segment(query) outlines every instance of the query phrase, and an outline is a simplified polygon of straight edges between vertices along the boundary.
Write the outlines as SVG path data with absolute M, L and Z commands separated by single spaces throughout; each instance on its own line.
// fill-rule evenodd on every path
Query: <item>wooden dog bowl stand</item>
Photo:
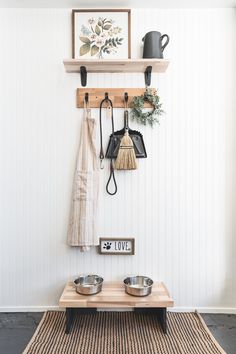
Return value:
M 167 318 L 166 313 L 167 307 L 173 307 L 174 303 L 165 285 L 161 282 L 153 284 L 152 293 L 145 297 L 136 297 L 125 293 L 124 285 L 120 282 L 104 282 L 101 293 L 93 295 L 81 295 L 76 292 L 73 283 L 69 282 L 64 289 L 64 290 L 59 301 L 59 306 L 66 309 L 66 327 L 65 332 L 69 334 L 75 313 L 84 312 L 83 310 L 89 309 L 95 312 L 97 308 L 134 308 L 134 312 L 150 312 L 156 314 L 164 333 L 167 333 Z

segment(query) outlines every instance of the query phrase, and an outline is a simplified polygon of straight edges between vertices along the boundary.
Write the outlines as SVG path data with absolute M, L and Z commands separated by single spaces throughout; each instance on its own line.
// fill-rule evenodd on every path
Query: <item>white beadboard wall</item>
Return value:
M 153 75 L 152 86 L 158 87 L 166 114 L 161 120 L 161 124 L 153 129 L 132 125 L 143 133 L 149 159 L 140 160 L 139 169 L 133 172 L 117 172 L 118 194 L 112 197 L 105 193 L 105 184 L 108 177 L 108 166 L 101 172 L 99 218 L 99 236 L 133 236 L 136 240 L 136 256 L 101 256 L 94 250 L 83 255 L 78 249 L 67 247 L 66 238 L 71 193 L 82 111 L 75 108 L 75 90 L 80 84 L 79 75 L 65 73 L 62 60 L 71 56 L 71 11 L 67 9 L 0 9 L 0 15 L 0 197 L 1 208 L 0 219 L 0 307 L 2 311 L 40 309 L 56 306 L 65 282 L 80 273 L 94 272 L 100 274 L 107 280 L 122 280 L 128 274 L 145 274 L 156 280 L 163 280 L 173 296 L 177 308 L 188 309 L 198 308 L 204 311 L 236 311 L 235 209 L 235 149 L 235 95 L 236 29 L 236 13 L 234 9 L 176 10 L 132 9 L 132 58 L 140 57 L 142 53 L 141 39 L 147 31 L 156 30 L 169 34 L 171 39 L 164 55 L 172 61 L 165 75 Z M 89 74 L 87 87 L 144 87 L 143 74 Z M 122 110 L 115 110 L 115 128 L 119 129 L 123 125 Z M 110 126 L 107 120 L 104 125 L 108 137 Z M 98 120 L 98 110 L 93 110 L 94 117 Z

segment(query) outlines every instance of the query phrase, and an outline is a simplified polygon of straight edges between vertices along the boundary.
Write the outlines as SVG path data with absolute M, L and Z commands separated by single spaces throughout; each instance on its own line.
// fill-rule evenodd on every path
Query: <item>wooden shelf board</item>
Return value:
M 96 73 L 105 73 L 134 72 L 132 73 L 144 72 L 148 66 L 152 66 L 152 72 L 164 73 L 169 65 L 169 61 L 164 59 L 138 59 L 112 60 L 108 59 L 94 60 L 86 59 L 88 60 L 74 59 L 67 59 L 63 61 L 65 68 L 66 72 L 71 73 L 76 73 L 80 72 L 80 67 L 85 65 L 87 72 Z

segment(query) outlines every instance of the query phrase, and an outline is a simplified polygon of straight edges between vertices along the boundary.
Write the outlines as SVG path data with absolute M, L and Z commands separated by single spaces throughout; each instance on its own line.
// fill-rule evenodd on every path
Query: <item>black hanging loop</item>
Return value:
M 111 158 L 110 165 L 110 175 L 108 181 L 106 185 L 106 190 L 109 195 L 115 195 L 117 192 L 117 185 L 114 172 L 114 168 L 112 159 Z M 111 180 L 113 181 L 114 189 L 115 190 L 111 191 L 109 190 L 109 186 L 111 182 Z
M 100 161 L 100 168 L 102 169 L 104 168 L 103 161 L 105 157 L 104 151 L 103 148 L 103 143 L 102 124 L 102 112 L 103 104 L 104 102 L 108 102 L 111 108 L 111 114 L 112 130 L 112 134 L 114 137 L 114 125 L 113 110 L 113 106 L 112 102 L 109 98 L 107 92 L 105 92 L 105 98 L 101 101 L 100 106 L 99 112 L 100 132 L 100 155 L 99 153 Z M 117 192 L 117 184 L 116 182 L 112 157 L 110 160 L 110 173 L 108 181 L 106 185 L 106 189 L 107 193 L 111 195 L 115 195 Z M 109 189 L 110 184 L 113 180 L 114 190 L 111 192 Z
M 147 67 L 144 73 L 145 79 L 145 85 L 146 87 L 151 85 L 151 80 L 152 66 L 147 66 Z
M 83 87 L 87 85 L 87 71 L 85 66 L 81 66 L 80 68 L 81 84 Z
M 84 97 L 85 100 L 85 103 L 88 104 L 89 96 L 89 95 L 86 91 L 85 95 L 85 99 Z

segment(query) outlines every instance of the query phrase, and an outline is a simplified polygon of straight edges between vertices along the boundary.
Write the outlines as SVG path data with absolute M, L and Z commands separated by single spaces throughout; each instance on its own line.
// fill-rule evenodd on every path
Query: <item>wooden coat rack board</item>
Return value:
M 105 98 L 105 92 L 107 92 L 109 97 L 112 101 L 114 108 L 124 108 L 124 95 L 127 91 L 128 97 L 128 106 L 131 107 L 131 103 L 134 96 L 139 96 L 145 93 L 145 89 L 139 88 L 84 88 L 77 88 L 77 94 L 76 98 L 77 108 L 84 108 L 84 102 L 85 94 L 88 93 L 88 99 L 90 108 L 100 108 L 100 102 Z M 148 103 L 145 103 L 145 107 L 149 108 L 152 106 Z M 151 90 L 156 91 L 156 88 Z

